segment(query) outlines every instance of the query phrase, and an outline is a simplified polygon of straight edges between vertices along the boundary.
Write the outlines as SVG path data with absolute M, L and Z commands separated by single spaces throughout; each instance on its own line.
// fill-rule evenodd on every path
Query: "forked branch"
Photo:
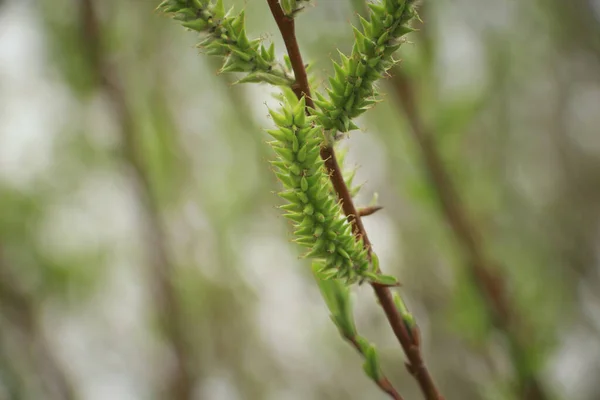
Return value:
M 429 372 L 424 363 L 418 339 L 418 328 L 414 325 L 411 332 L 397 307 L 389 287 L 374 283 L 372 286 L 390 324 L 408 359 L 407 368 L 411 374 L 417 381 L 424 395 L 427 400 L 441 400 L 442 398 Z M 283 38 L 296 77 L 296 81 L 293 87 L 295 93 L 299 98 L 305 95 L 307 106 L 314 109 L 313 102 L 304 63 L 299 48 L 295 32 L 295 20 L 285 14 L 277 0 L 267 0 L 269 6 Z M 342 171 L 336 159 L 333 144 L 327 144 L 321 148 L 321 156 L 325 162 L 334 189 L 342 205 L 343 210 L 352 226 L 357 240 L 362 240 L 366 249 L 371 253 L 371 244 L 343 177 Z

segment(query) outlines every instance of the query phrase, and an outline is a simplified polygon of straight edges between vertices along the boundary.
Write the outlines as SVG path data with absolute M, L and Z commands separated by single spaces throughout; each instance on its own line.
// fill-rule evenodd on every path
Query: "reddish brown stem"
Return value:
M 310 91 L 310 87 L 306 70 L 299 47 L 295 31 L 295 22 L 294 18 L 286 16 L 284 12 L 277 0 L 267 0 L 269 6 L 276 23 L 284 40 L 287 52 L 291 62 L 296 81 L 292 88 L 299 99 L 304 95 L 306 99 L 306 103 L 308 107 L 315 108 Z
M 423 361 L 420 348 L 414 345 L 410 333 L 407 329 L 401 316 L 394 303 L 392 294 L 388 286 L 372 284 L 375 293 L 394 333 L 401 345 L 409 361 L 409 371 L 417 381 L 424 395 L 427 400 L 439 400 L 443 399 Z M 308 78 L 295 33 L 295 24 L 294 19 L 286 16 L 277 0 L 267 0 L 272 13 L 283 38 L 292 66 L 297 81 L 292 88 L 298 97 L 306 96 L 307 107 L 314 108 Z M 371 244 L 343 177 L 342 171 L 338 163 L 332 146 L 326 146 L 321 148 L 321 156 L 329 173 L 331 181 L 341 203 L 344 213 L 352 225 L 354 233 L 358 241 L 361 237 L 365 247 L 371 253 Z

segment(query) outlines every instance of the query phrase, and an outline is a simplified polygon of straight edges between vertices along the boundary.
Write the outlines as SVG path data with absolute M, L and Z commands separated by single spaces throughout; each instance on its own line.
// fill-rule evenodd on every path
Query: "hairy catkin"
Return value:
M 305 256 L 323 261 L 321 277 L 333 277 L 344 279 L 351 283 L 369 274 L 371 266 L 367 252 L 362 242 L 355 239 L 350 226 L 333 194 L 332 186 L 320 156 L 320 147 L 323 141 L 323 128 L 313 123 L 317 118 L 305 115 L 305 100 L 303 98 L 295 104 L 285 103 L 281 113 L 271 111 L 271 115 L 278 128 L 266 131 L 275 139 L 271 144 L 279 159 L 272 162 L 275 168 L 275 172 L 285 189 L 278 194 L 288 202 L 280 207 L 286 211 L 285 217 L 293 221 L 295 242 L 309 249 Z

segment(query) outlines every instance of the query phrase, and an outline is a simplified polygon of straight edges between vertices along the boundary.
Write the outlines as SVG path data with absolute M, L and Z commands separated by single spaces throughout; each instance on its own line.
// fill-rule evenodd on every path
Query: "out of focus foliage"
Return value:
M 192 399 L 358 399 L 383 397 L 361 370 L 357 354 L 339 339 L 307 266 L 289 240 L 286 222 L 275 209 L 277 184 L 267 161 L 274 158 L 263 129 L 270 126 L 265 103 L 274 104 L 272 87 L 231 85 L 235 79 L 215 74 L 221 65 L 195 51 L 196 36 L 156 12 L 154 1 L 93 0 L 94 20 L 76 0 L 5 0 L 0 7 L 0 399 L 129 399 L 176 398 L 180 384 L 190 385 Z M 557 399 L 588 400 L 600 399 L 600 289 L 599 236 L 600 228 L 600 3 L 596 0 L 424 1 L 420 13 L 424 23 L 400 51 L 401 65 L 418 92 L 418 104 L 471 218 L 481 232 L 486 250 L 498 263 L 530 345 L 521 358 Z M 347 164 L 360 164 L 355 181 L 366 181 L 357 205 L 366 205 L 376 191 L 384 209 L 364 220 L 384 272 L 400 277 L 407 302 L 419 322 L 428 365 L 447 399 L 516 399 L 511 388 L 518 367 L 509 363 L 509 346 L 492 328 L 443 213 L 399 106 L 385 82 L 378 86 L 385 100 L 356 121 L 360 128 L 348 140 Z M 314 62 L 315 84 L 325 87 L 336 48 L 350 53 L 358 0 L 310 1 L 295 23 L 305 59 Z M 353 289 L 357 326 L 382 351 L 385 372 L 406 399 L 421 398 L 417 387 L 404 368 L 402 354 L 368 288 Z M 278 57 L 285 51 L 265 1 L 230 1 L 246 9 L 248 36 L 273 39 Z M 120 90 L 121 104 L 102 73 L 109 69 Z

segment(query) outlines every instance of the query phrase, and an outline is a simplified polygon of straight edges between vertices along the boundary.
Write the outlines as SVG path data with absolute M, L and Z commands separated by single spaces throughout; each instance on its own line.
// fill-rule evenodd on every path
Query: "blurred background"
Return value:
M 159 1 L 141 0 L 0 0 L 0 399 L 48 400 L 213 399 L 384 399 L 385 395 L 362 373 L 360 356 L 338 336 L 306 263 L 292 242 L 289 227 L 278 211 L 277 183 L 267 161 L 273 158 L 263 129 L 271 127 L 266 105 L 276 106 L 275 89 L 265 85 L 232 85 L 236 76 L 218 75 L 219 61 L 199 54 L 196 35 L 155 10 Z M 359 166 L 355 181 L 365 183 L 355 202 L 367 206 L 376 192 L 383 210 L 363 219 L 384 270 L 403 281 L 401 292 L 421 327 L 425 360 L 446 399 L 600 399 L 600 81 L 600 2 L 596 0 L 424 0 L 421 12 L 422 23 L 400 52 L 401 67 L 378 85 L 384 101 L 358 120 L 361 129 L 339 143 L 349 150 L 345 167 Z M 349 53 L 353 40 L 351 25 L 364 10 L 362 0 L 318 0 L 299 16 L 296 26 L 305 60 L 314 63 L 314 81 L 323 88 L 339 49 Z M 423 398 L 404 366 L 404 356 L 368 286 L 352 289 L 359 332 L 378 345 L 386 374 L 406 400 Z M 226 1 L 246 10 L 249 34 L 274 42 L 281 57 L 285 48 L 264 0 Z M 510 305 L 503 318 L 495 317 L 492 297 Z M 484 268 L 491 284 L 476 273 Z

